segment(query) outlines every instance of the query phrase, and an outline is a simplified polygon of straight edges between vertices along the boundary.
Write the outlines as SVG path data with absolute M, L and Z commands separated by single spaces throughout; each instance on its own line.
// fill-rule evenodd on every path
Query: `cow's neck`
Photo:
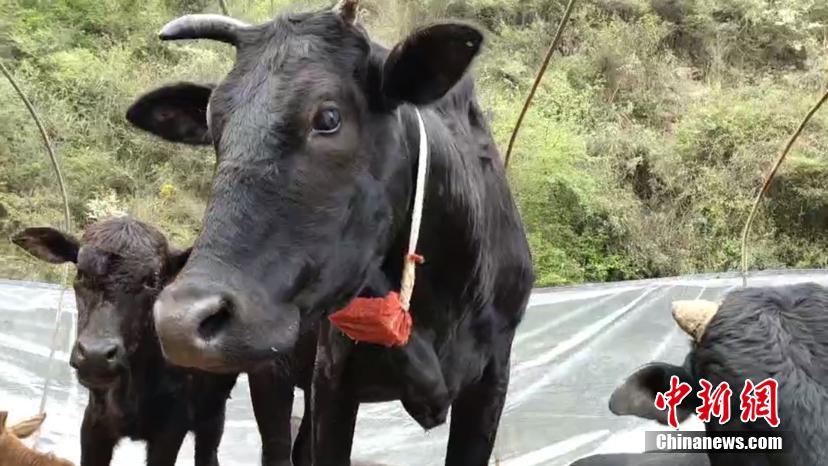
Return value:
M 507 236 L 523 232 L 520 228 L 498 232 L 494 228 L 504 218 L 513 223 L 516 213 L 502 171 L 491 137 L 474 100 L 471 81 L 467 80 L 434 106 L 422 110 L 429 139 L 430 163 L 418 252 L 425 257 L 426 264 L 418 268 L 412 311 L 416 316 L 422 309 L 440 305 L 446 318 L 452 318 L 452 312 L 474 312 L 485 306 L 490 298 L 499 253 L 491 248 L 501 241 L 493 235 L 500 234 Z M 408 209 L 386 263 L 386 271 L 393 274 L 392 282 L 399 283 L 398 272 L 407 245 L 416 172 L 419 138 L 416 117 L 411 107 L 400 108 L 404 128 L 406 152 L 412 166 L 407 180 L 411 185 Z M 429 316 L 421 316 L 420 320 L 428 322 Z M 442 326 L 438 321 L 432 327 Z
M 132 383 L 137 385 L 144 384 L 152 384 L 158 373 L 169 364 L 165 361 L 158 337 L 153 327 L 149 327 L 142 337 L 135 355 L 130 362 L 130 371 L 133 376 L 138 379 L 145 379 L 152 377 L 153 380 L 139 380 Z

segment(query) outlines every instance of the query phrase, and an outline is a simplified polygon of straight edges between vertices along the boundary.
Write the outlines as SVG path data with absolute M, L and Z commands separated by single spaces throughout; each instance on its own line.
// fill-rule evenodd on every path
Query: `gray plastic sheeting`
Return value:
M 514 343 L 510 389 L 497 440 L 494 456 L 504 466 L 566 465 L 580 457 L 595 453 L 644 451 L 644 431 L 663 429 L 657 424 L 627 417 L 614 417 L 606 407 L 613 388 L 637 367 L 654 359 L 681 364 L 690 346 L 670 316 L 670 302 L 679 299 L 716 299 L 742 283 L 738 278 L 692 277 L 536 291 Z M 53 286 L 29 283 L 0 281 L 0 410 L 9 410 L 11 422 L 36 413 L 48 365 L 49 344 L 59 291 Z M 398 403 L 363 404 L 359 414 L 353 458 L 393 465 L 442 465 L 448 434 L 448 425 L 424 433 L 404 412 Z M 48 415 L 38 449 L 55 452 L 76 462 L 79 458 L 79 429 L 87 392 L 77 384 L 67 363 L 76 307 L 71 293 L 67 293 L 58 352 L 53 367 L 54 379 L 47 406 Z M 220 460 L 227 465 L 258 465 L 260 442 L 252 414 L 246 380 L 241 377 L 228 404 L 227 424 L 220 450 Z M 778 285 L 808 281 L 828 284 L 828 273 L 802 271 L 754 276 L 750 285 Z M 143 445 L 125 441 L 118 446 L 113 465 L 144 465 Z M 189 436 L 181 451 L 179 464 L 192 465 L 193 442 Z M 700 430 L 704 427 L 694 418 L 682 425 L 683 430 Z M 302 414 L 302 393 L 297 391 L 296 414 Z

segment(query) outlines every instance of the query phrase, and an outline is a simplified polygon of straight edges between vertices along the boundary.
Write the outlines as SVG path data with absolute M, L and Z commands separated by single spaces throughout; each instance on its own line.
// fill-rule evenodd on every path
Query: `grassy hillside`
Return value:
M 555 57 L 518 140 L 510 175 L 530 236 L 540 285 L 627 279 L 735 269 L 738 264 L 738 237 L 750 204 L 772 159 L 828 82 L 828 5 L 822 0 L 582 0 L 565 35 L 563 54 Z M 123 116 L 126 108 L 139 93 L 170 80 L 216 81 L 229 69 L 233 52 L 226 46 L 205 41 L 162 45 L 154 35 L 165 21 L 187 12 L 217 12 L 217 0 L 0 0 L 0 58 L 10 67 L 40 111 L 55 142 L 67 178 L 76 228 L 115 212 L 128 212 L 160 226 L 178 245 L 191 242 L 198 229 L 213 162 L 213 152 L 163 143 L 130 129 Z M 450 17 L 474 21 L 488 30 L 489 46 L 476 67 L 480 92 L 503 150 L 519 109 L 566 2 L 562 0 L 365 0 L 365 20 L 376 37 L 389 44 L 420 23 Z M 752 267 L 828 267 L 828 108 L 807 130 L 777 181 L 755 227 Z M 54 279 L 58 273 L 15 251 L 5 238 L 25 225 L 60 224 L 59 194 L 33 124 L 6 81 L 0 86 L 0 277 Z M 286 7 L 300 9 L 331 2 L 270 0 L 228 0 L 233 16 L 260 22 Z

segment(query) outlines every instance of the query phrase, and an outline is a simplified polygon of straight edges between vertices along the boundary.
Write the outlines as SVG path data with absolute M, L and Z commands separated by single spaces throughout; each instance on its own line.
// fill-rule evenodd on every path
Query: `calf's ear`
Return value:
M 177 83 L 158 88 L 138 98 L 127 111 L 126 117 L 129 122 L 136 127 L 172 142 L 194 145 L 210 145 L 212 141 L 207 122 L 207 109 L 210 96 L 214 86 L 189 83 Z
M 24 439 L 35 433 L 41 426 L 45 419 L 46 415 L 45 413 L 41 413 L 41 414 L 22 421 L 9 428 L 9 431 L 16 437 L 20 439 Z
M 692 387 L 694 383 L 689 374 L 683 367 L 662 363 L 652 363 L 644 366 L 627 378 L 613 393 L 610 399 L 609 406 L 610 411 L 617 415 L 631 415 L 657 421 L 662 424 L 667 424 L 668 412 L 660 410 L 655 407 L 656 393 L 670 391 L 670 381 L 672 376 L 677 376 L 681 382 L 690 383 Z M 691 392 L 677 408 L 677 417 L 680 423 L 694 413 L 699 401 L 695 392 Z
M 8 415 L 8 412 L 4 411 L 0 411 L 0 435 L 4 434 L 6 429 L 5 428 Z
M 387 100 L 394 103 L 406 102 L 416 105 L 426 105 L 443 97 L 462 77 L 481 48 L 484 39 L 482 33 L 472 26 L 459 23 L 443 23 L 422 28 L 414 32 L 392 49 L 383 66 L 382 75 L 382 92 Z
M 77 264 L 79 269 L 91 273 L 96 276 L 102 276 L 107 275 L 109 271 L 113 269 L 122 259 L 120 255 L 108 252 L 91 244 L 86 244 L 79 250 Z
M 183 250 L 173 249 L 168 252 L 167 261 L 164 270 L 164 275 L 169 278 L 173 278 L 182 270 L 190 256 L 192 249 L 192 247 Z
M 46 227 L 41 227 L 37 228 L 28 228 L 14 235 L 10 240 L 16 245 L 20 247 L 35 257 L 44 261 L 55 264 L 60 264 L 68 262 L 77 263 L 78 251 L 80 246 L 78 240 L 70 235 L 55 229 Z

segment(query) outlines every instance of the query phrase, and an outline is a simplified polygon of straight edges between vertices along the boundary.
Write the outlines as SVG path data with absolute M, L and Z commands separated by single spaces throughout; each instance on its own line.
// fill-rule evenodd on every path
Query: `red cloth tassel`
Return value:
M 412 325 L 412 319 L 410 313 L 403 309 L 398 292 L 391 292 L 388 296 L 381 298 L 356 298 L 344 308 L 334 313 L 329 316 L 330 321 L 344 333 L 352 339 L 356 341 L 381 345 L 388 347 L 405 345 L 409 341 Z

